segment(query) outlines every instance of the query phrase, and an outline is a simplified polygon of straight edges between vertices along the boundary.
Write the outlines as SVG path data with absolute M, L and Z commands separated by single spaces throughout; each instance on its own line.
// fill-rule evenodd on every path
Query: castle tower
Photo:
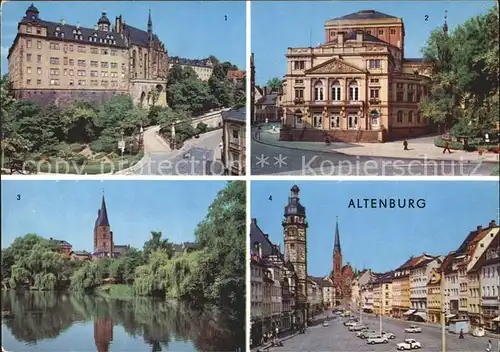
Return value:
M 153 40 L 153 25 L 151 15 L 151 9 L 149 9 L 148 22 L 147 24 L 148 38 L 151 43 Z
M 95 223 L 94 232 L 94 256 L 99 257 L 113 257 L 113 233 L 110 229 L 105 200 L 104 195 L 102 198 L 101 208 L 98 211 L 98 215 Z
M 284 219 L 282 223 L 284 230 L 284 250 L 285 262 L 291 262 L 297 276 L 296 290 L 297 296 L 295 297 L 296 305 L 296 310 L 295 314 L 299 324 L 307 322 L 308 313 L 308 305 L 307 300 L 308 296 L 307 283 L 307 228 L 305 207 L 300 204 L 299 195 L 300 190 L 296 184 L 291 189 L 287 204 L 284 210 Z

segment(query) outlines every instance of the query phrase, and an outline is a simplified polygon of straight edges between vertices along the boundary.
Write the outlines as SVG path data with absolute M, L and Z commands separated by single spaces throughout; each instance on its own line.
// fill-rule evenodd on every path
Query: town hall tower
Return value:
M 303 323 L 307 321 L 308 314 L 307 301 L 308 296 L 307 281 L 307 227 L 305 207 L 300 204 L 299 195 L 300 190 L 298 186 L 294 185 L 291 189 L 287 204 L 284 210 L 284 219 L 282 223 L 284 230 L 284 256 L 285 262 L 291 262 L 297 276 L 296 301 L 299 322 Z

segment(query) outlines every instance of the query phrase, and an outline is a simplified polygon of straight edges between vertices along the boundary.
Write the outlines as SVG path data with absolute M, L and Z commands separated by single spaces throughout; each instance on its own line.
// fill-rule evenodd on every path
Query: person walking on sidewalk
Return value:
M 404 151 L 409 151 L 408 146 L 408 141 L 405 139 L 403 142 Z
M 449 146 L 449 142 L 447 141 L 445 141 L 444 149 L 443 150 L 443 154 L 447 153 L 446 152 L 447 150 L 450 155 L 451 153 L 451 151 Z
M 487 352 L 491 352 L 492 348 L 492 341 L 490 340 L 489 339 L 487 344 L 486 351 Z
M 459 339 L 464 339 L 464 336 L 463 329 L 461 329 L 459 335 Z

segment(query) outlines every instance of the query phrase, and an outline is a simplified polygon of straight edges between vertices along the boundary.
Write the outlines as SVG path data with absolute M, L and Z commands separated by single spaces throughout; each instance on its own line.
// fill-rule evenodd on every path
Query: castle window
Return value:
M 32 26 L 31 25 L 27 25 L 26 30 L 27 33 L 32 33 Z
M 349 85 L 349 100 L 352 101 L 358 101 L 359 99 L 359 86 L 357 82 L 358 81 L 352 81 Z
M 97 33 L 94 32 L 93 35 L 95 37 L 97 37 Z
M 64 36 L 64 32 L 61 32 L 60 34 L 61 38 L 64 38 L 65 34 Z
M 58 25 L 55 30 L 58 31 L 60 31 L 60 27 Z
M 378 30 L 378 34 L 381 35 L 385 34 L 384 33 L 384 31 L 382 30 Z
M 42 47 L 42 41 L 37 41 L 37 49 L 41 49 Z
M 398 123 L 402 123 L 403 121 L 403 111 L 399 110 L 397 113 L 397 121 Z
M 36 32 L 37 34 L 41 34 L 41 28 L 36 28 Z
M 396 30 L 395 29 L 391 29 L 390 32 L 391 35 L 395 35 L 396 34 Z

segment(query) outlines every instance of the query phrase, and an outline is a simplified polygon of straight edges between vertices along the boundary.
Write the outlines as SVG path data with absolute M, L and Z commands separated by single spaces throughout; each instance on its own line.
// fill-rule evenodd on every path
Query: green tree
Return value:
M 272 90 L 278 90 L 280 87 L 281 89 L 281 84 L 282 84 L 280 79 L 276 77 L 273 77 L 268 81 L 266 85 Z
M 162 238 L 162 232 L 156 231 L 151 231 L 151 238 L 144 243 L 143 250 L 143 254 L 146 262 L 151 254 L 151 253 L 159 250 L 165 252 L 169 258 L 173 255 L 173 250 L 172 243 L 166 238 Z
M 71 283 L 70 287 L 72 291 L 81 292 L 89 292 L 93 290 L 98 286 L 102 284 L 103 276 L 102 270 L 100 266 L 94 261 L 88 261 L 79 269 L 71 276 Z
M 210 92 L 213 97 L 213 105 L 218 108 L 223 107 L 229 107 L 231 104 L 231 89 L 230 84 L 227 79 L 228 68 L 228 63 L 220 63 L 215 65 L 211 76 L 208 81 L 208 85 L 210 89 Z
M 195 233 L 197 243 L 209 253 L 205 266 L 207 275 L 204 280 L 209 298 L 225 304 L 242 308 L 245 303 L 245 267 L 246 199 L 246 192 L 245 183 L 240 181 L 228 182 L 226 187 L 218 193 L 217 197 L 211 205 L 205 218 L 199 225 Z

